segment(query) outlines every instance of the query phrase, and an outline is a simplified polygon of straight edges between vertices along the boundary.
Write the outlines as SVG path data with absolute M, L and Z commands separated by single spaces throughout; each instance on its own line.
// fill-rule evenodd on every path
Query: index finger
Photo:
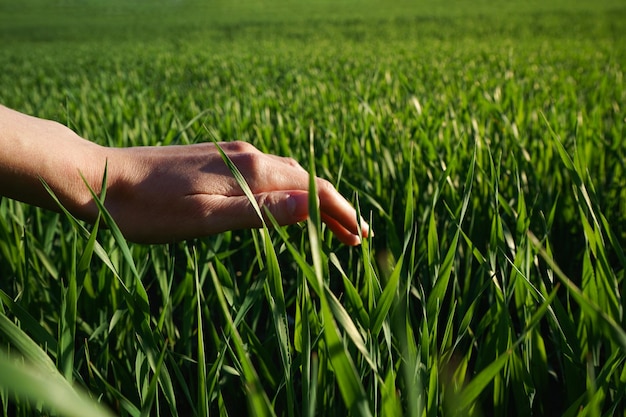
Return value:
M 310 173 L 293 159 L 269 154 L 257 153 L 251 155 L 234 155 L 232 159 L 242 172 L 253 193 L 294 190 L 309 191 Z M 369 236 L 369 226 L 361 219 L 357 219 L 357 212 L 352 206 L 336 189 L 329 181 L 316 176 L 316 184 L 322 219 L 343 243 L 354 245 L 359 243 L 359 232 L 364 238 Z
M 329 181 L 322 179 L 318 177 L 316 182 L 320 204 L 320 209 L 322 218 L 335 234 L 343 236 L 347 239 L 352 240 L 360 241 L 359 235 L 364 237 L 368 237 L 370 233 L 369 226 L 362 218 L 358 218 L 357 212 L 354 208 L 336 189 Z

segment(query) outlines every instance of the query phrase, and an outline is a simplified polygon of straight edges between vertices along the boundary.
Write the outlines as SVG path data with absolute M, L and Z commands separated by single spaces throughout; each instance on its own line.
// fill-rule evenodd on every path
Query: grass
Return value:
M 625 9 L 621 2 L 510 2 L 496 9 L 490 2 L 410 3 L 395 1 L 391 5 L 315 2 L 296 10 L 288 1 L 227 3 L 160 2 L 158 8 L 134 2 L 28 2 L 21 6 L 0 1 L 0 102 L 18 110 L 61 121 L 89 139 L 112 146 L 185 143 L 213 140 L 247 140 L 263 151 L 290 156 L 334 183 L 370 221 L 377 235 L 358 248 L 342 247 L 313 215 L 307 225 L 234 232 L 173 245 L 142 246 L 124 242 L 104 211 L 98 224 L 86 226 L 69 218 L 3 199 L 0 203 L 0 406 L 4 416 L 61 415 L 336 415 L 624 415 L 626 411 L 626 341 L 624 316 L 626 223 L 624 44 Z

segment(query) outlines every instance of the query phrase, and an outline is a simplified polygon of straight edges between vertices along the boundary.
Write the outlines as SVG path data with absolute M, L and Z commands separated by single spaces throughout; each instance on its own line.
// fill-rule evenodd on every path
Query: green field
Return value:
M 263 151 L 293 157 L 331 182 L 369 219 L 376 235 L 357 248 L 344 247 L 317 221 L 278 229 L 231 232 L 179 244 L 147 246 L 127 243 L 115 235 L 113 224 L 106 230 L 3 198 L 0 202 L 0 406 L 2 416 L 61 415 L 181 416 L 208 415 L 349 416 L 530 415 L 626 416 L 626 255 L 626 87 L 626 4 L 622 1 L 434 1 L 199 1 L 0 0 L 0 103 L 26 113 L 60 121 L 88 139 L 113 146 L 162 145 L 218 140 L 246 140 Z

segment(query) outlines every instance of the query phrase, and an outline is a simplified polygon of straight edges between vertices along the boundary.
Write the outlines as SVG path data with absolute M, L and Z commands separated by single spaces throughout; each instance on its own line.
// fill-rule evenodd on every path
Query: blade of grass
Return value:
M 291 344 L 287 322 L 287 317 L 284 294 L 282 283 L 282 277 L 276 253 L 272 243 L 266 223 L 256 200 L 247 182 L 237 167 L 219 145 L 214 137 L 213 141 L 227 166 L 253 207 L 262 222 L 263 228 L 262 232 L 263 248 L 266 261 L 266 269 L 268 277 L 266 284 L 266 294 L 272 310 L 273 319 L 279 343 L 279 349 L 283 366 L 289 416 L 294 416 L 295 394 L 291 376 L 291 355 L 290 348 Z M 266 209 L 265 213 L 268 218 L 272 218 L 271 213 Z
M 0 333 L 3 334 L 8 342 L 17 348 L 20 353 L 31 363 L 41 369 L 53 374 L 57 374 L 57 368 L 49 357 L 26 333 L 10 320 L 4 314 L 0 314 Z
M 59 339 L 58 344 L 59 349 L 57 358 L 58 366 L 62 373 L 69 383 L 72 383 L 73 377 L 75 340 L 77 313 L 77 273 L 76 268 L 77 236 L 74 232 L 73 246 L 70 273 L 69 272 L 67 287 L 62 289 L 61 302 L 61 314 L 58 326 Z
M 382 327 L 384 320 L 389 317 L 389 311 L 393 304 L 394 300 L 397 296 L 404 257 L 404 253 L 402 253 L 395 266 L 381 295 L 377 301 L 376 309 L 374 311 L 372 315 L 372 322 L 373 324 L 371 330 L 373 336 L 377 337 Z
M 90 240 L 91 236 L 89 232 L 62 204 L 54 192 L 44 180 L 39 178 L 47 192 L 55 202 L 57 206 L 66 216 L 75 229 L 80 233 L 83 238 Z M 102 246 L 96 241 L 94 241 L 94 251 L 96 254 L 116 277 L 125 288 L 125 283 L 122 281 L 116 268 L 111 261 L 111 260 Z
M 143 400 L 140 417 L 149 417 L 153 412 L 153 406 L 154 402 L 157 397 L 157 390 L 160 379 L 160 374 L 162 367 L 167 351 L 167 349 L 162 349 L 157 361 L 154 372 Z
M 341 276 L 344 285 L 345 293 L 349 302 L 356 311 L 357 311 L 360 322 L 366 328 L 370 328 L 370 318 L 365 308 L 362 300 L 356 288 L 343 269 L 339 260 L 335 253 L 330 253 L 329 258 L 330 263 L 337 269 Z
M 58 373 L 51 374 L 49 369 L 26 363 L 22 360 L 9 358 L 5 352 L 0 351 L 0 386 L 7 388 L 13 395 L 27 399 L 33 403 L 43 403 L 47 409 L 54 410 L 61 415 L 69 417 L 82 417 L 86 416 L 99 417 L 113 417 L 112 413 L 84 394 L 75 390 Z
M 365 390 L 356 371 L 353 361 L 342 342 L 341 336 L 334 319 L 332 311 L 324 291 L 320 291 L 321 314 L 324 325 L 323 333 L 329 356 L 342 397 L 348 409 L 360 416 L 371 416 L 372 414 L 366 397 Z M 314 161 L 313 135 L 313 126 L 310 127 L 309 182 L 309 217 L 307 221 L 307 226 L 315 276 L 320 289 L 324 288 L 321 242 L 319 237 L 321 232 L 321 218 L 319 210 L 319 200 L 317 196 L 316 177 Z
M 505 352 L 499 355 L 495 361 L 494 361 L 481 371 L 466 385 L 457 398 L 458 402 L 457 406 L 459 411 L 466 410 L 472 405 L 483 391 L 495 378 L 505 366 L 516 348 L 538 324 L 548 311 L 552 302 L 556 296 L 558 288 L 557 285 L 543 303 L 538 307 L 533 315 L 527 323 L 523 333 L 520 336 Z
M 176 407 L 176 398 L 167 366 L 163 365 L 157 374 L 158 358 L 162 353 L 158 347 L 157 338 L 159 337 L 150 327 L 150 310 L 147 292 L 142 282 L 132 254 L 127 242 L 118 226 L 104 205 L 104 201 L 96 194 L 81 173 L 83 180 L 99 210 L 99 214 L 105 222 L 132 274 L 132 281 L 129 286 L 132 290 L 125 293 L 126 298 L 136 330 L 140 336 L 138 340 L 147 357 L 152 371 L 157 375 L 165 397 L 172 412 L 175 413 Z M 105 166 L 102 185 L 106 189 L 107 181 L 107 167 Z M 103 196 L 107 195 L 103 191 Z
M 204 339 L 202 305 L 203 301 L 202 290 L 199 280 L 197 256 L 197 253 L 194 247 L 193 254 L 194 272 L 196 296 L 197 330 L 197 341 L 198 357 L 197 361 L 198 365 L 198 402 L 198 414 L 201 416 L 209 416 L 209 393 L 207 383 L 207 375 L 206 356 Z
M 239 360 L 243 377 L 248 395 L 247 399 L 250 407 L 250 412 L 257 416 L 263 417 L 275 415 L 268 398 L 261 384 L 257 373 L 250 359 L 245 347 L 242 339 L 236 327 L 223 294 L 223 290 L 220 282 L 214 267 L 210 263 L 209 268 L 215 291 L 223 314 L 227 324 L 226 331 L 226 336 L 233 342 L 237 358 Z
M 57 340 L 26 310 L 19 304 L 13 301 L 4 291 L 0 290 L 0 305 L 6 306 L 11 313 L 19 320 L 21 329 L 32 337 L 35 342 L 41 346 L 45 346 L 46 352 L 48 352 L 51 356 L 56 357 L 58 348 Z
M 272 311 L 273 319 L 276 332 L 283 370 L 284 381 L 287 394 L 287 399 L 288 415 L 292 417 L 295 415 L 294 407 L 295 401 L 295 394 L 291 374 L 292 361 L 291 356 L 291 343 L 289 335 L 288 323 L 283 289 L 282 278 L 276 254 L 267 228 L 263 229 L 265 245 L 264 245 L 267 264 L 267 274 L 268 278 L 265 285 L 267 297 Z M 271 213 L 267 212 L 266 214 L 271 217 Z
M 528 236 L 530 241 L 544 260 L 554 272 L 561 282 L 562 282 L 579 305 L 589 316 L 599 318 L 598 323 L 602 323 L 606 326 L 608 333 L 626 354 L 626 331 L 600 308 L 581 292 L 581 291 L 561 270 L 552 257 L 547 254 L 541 243 L 532 232 L 528 231 Z

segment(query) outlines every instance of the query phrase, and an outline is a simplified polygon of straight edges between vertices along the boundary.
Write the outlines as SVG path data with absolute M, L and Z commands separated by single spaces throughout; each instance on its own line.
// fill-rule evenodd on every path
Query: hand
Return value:
M 100 146 L 81 138 L 68 128 L 58 123 L 25 115 L 0 105 L 0 196 L 5 196 L 46 208 L 59 209 L 42 185 L 40 179 L 46 181 L 65 207 L 76 216 L 92 222 L 98 214 L 97 207 L 82 179 L 81 173 L 95 192 L 99 193 L 105 165 L 109 168 L 105 205 L 127 239 L 145 243 L 162 243 L 194 238 L 236 229 L 260 227 L 261 221 L 223 160 L 216 146 L 210 143 L 180 146 L 113 148 Z M 242 173 L 262 209 L 266 207 L 281 225 L 294 224 L 308 217 L 308 192 L 309 174 L 293 159 L 264 154 L 251 145 L 243 142 L 231 142 L 219 144 Z M 363 236 L 368 236 L 368 224 L 356 220 L 356 212 L 328 181 L 317 178 L 317 185 L 322 219 L 342 243 L 350 245 L 360 244 L 359 227 Z
M 261 221 L 239 185 L 224 162 L 216 146 L 210 142 L 195 145 L 106 149 L 109 171 L 109 183 L 105 204 L 127 238 L 134 241 L 150 243 L 167 242 L 209 235 L 229 230 L 261 227 Z M 286 225 L 304 221 L 308 216 L 308 194 L 309 174 L 293 159 L 265 154 L 246 142 L 227 142 L 218 144 L 242 173 L 262 210 L 266 207 L 280 225 Z M 341 242 L 348 245 L 360 244 L 358 227 L 364 237 L 368 235 L 368 227 L 364 221 L 358 226 L 356 211 L 328 181 L 318 178 L 317 183 L 321 217 Z

